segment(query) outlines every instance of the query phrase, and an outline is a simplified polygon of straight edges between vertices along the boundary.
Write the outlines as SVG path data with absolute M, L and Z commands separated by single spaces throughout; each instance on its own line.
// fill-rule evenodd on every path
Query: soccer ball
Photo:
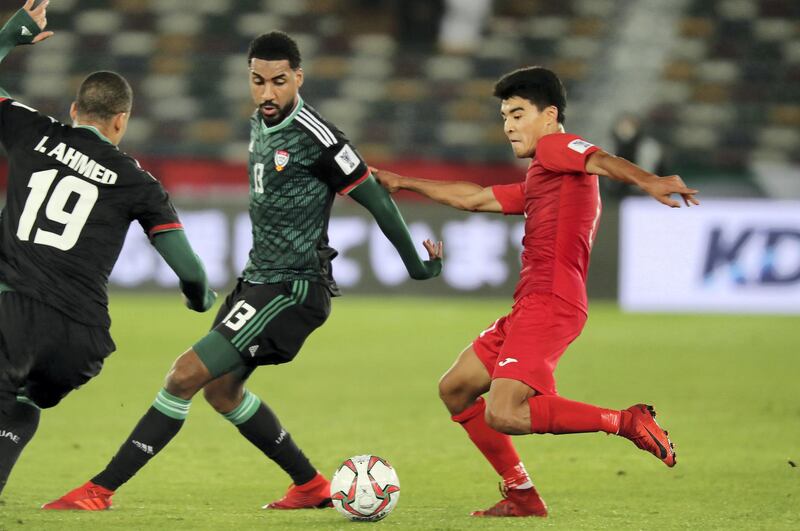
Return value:
M 358 521 L 377 521 L 386 517 L 396 506 L 400 493 L 400 486 L 398 477 L 395 471 L 389 463 L 380 457 L 372 455 L 358 455 L 345 460 L 334 474 L 331 483 L 331 497 L 334 507 L 343 515 L 351 520 Z

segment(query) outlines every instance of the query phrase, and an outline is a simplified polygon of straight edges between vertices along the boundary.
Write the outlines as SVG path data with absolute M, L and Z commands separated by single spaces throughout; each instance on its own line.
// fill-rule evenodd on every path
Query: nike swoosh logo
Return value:
M 667 451 L 666 449 L 658 439 L 658 438 L 654 436 L 650 430 L 645 427 L 644 428 L 645 430 L 650 436 L 657 445 L 659 449 L 661 454 L 660 458 L 663 459 L 667 457 Z

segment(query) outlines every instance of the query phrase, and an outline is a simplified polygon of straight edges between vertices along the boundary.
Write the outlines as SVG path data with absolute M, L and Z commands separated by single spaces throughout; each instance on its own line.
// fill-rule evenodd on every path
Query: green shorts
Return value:
M 215 319 L 211 332 L 194 346 L 194 350 L 215 377 L 225 373 L 239 365 L 254 368 L 261 365 L 276 365 L 292 361 L 309 335 L 326 321 L 330 313 L 330 293 L 327 287 L 321 284 L 305 280 L 298 280 L 272 284 L 252 284 L 240 279 L 235 288 L 226 298 Z

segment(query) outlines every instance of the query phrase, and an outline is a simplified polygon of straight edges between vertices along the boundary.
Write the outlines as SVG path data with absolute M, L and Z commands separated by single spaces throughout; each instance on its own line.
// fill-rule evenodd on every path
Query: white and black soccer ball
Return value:
M 351 520 L 360 521 L 377 521 L 386 517 L 394 508 L 398 501 L 400 493 L 400 484 L 397 474 L 392 466 L 382 458 L 372 455 L 358 455 L 345 460 L 334 474 L 331 483 L 331 496 L 332 502 L 337 511 Z

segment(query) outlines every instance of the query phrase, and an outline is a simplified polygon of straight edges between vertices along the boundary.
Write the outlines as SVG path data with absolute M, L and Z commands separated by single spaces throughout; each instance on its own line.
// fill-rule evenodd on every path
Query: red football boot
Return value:
M 89 481 L 83 485 L 73 490 L 56 500 L 42 506 L 42 509 L 49 510 L 77 510 L 96 511 L 110 509 L 112 505 L 111 498 L 114 492 Z
M 291 484 L 286 494 L 280 499 L 263 506 L 263 509 L 292 510 L 295 509 L 307 509 L 333 507 L 330 496 L 330 483 L 322 474 L 318 473 L 311 481 L 301 485 L 297 485 Z
M 676 457 L 673 444 L 668 437 L 668 433 L 661 428 L 655 420 L 656 413 L 652 405 L 638 404 L 624 410 L 620 427 L 619 435 L 631 440 L 637 447 L 654 455 L 660 459 L 670 468 L 676 465 Z
M 528 517 L 532 516 L 541 517 L 545 517 L 548 515 L 547 506 L 534 487 L 526 489 L 508 489 L 501 485 L 501 493 L 503 497 L 498 503 L 486 510 L 480 511 L 475 511 L 470 515 L 481 517 Z

